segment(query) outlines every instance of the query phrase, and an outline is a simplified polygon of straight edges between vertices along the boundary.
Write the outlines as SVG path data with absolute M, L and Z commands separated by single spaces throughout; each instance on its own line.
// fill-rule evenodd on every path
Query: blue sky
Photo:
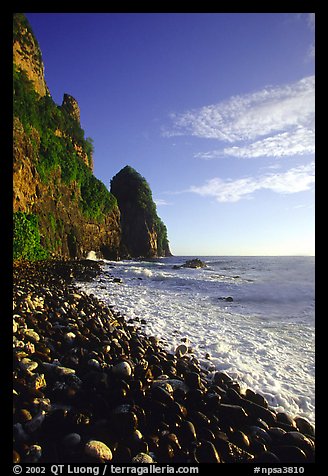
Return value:
M 78 99 L 81 111 L 81 123 L 86 135 L 94 140 L 94 174 L 109 187 L 110 179 L 125 165 L 130 165 L 145 177 L 150 184 L 159 214 L 167 226 L 172 252 L 177 255 L 314 255 L 314 13 L 252 13 L 148 14 L 26 13 L 42 50 L 47 84 L 56 103 L 61 104 L 64 92 Z

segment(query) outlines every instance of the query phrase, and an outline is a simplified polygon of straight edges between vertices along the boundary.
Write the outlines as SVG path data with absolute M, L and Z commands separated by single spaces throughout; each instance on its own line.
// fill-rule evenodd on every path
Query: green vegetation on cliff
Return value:
M 14 192 L 13 196 L 14 212 L 14 257 L 34 260 L 54 256 L 77 258 L 85 257 L 92 250 L 108 259 L 133 256 L 153 257 L 170 255 L 166 227 L 158 216 L 149 185 L 143 177 L 129 166 L 114 177 L 112 184 L 115 194 L 110 193 L 104 184 L 93 175 L 93 139 L 87 138 L 80 124 L 80 111 L 77 100 L 65 93 L 61 107 L 54 102 L 45 81 L 41 50 L 26 17 L 20 13 L 14 15 L 13 56 L 14 60 L 13 77 L 13 110 Z
M 133 257 L 142 256 L 169 256 L 170 254 L 166 227 L 157 214 L 156 205 L 153 200 L 151 189 L 146 179 L 130 166 L 125 166 L 111 181 L 111 192 L 117 199 L 121 214 L 122 238 L 122 242 L 123 252 Z
M 32 214 L 28 214 L 21 212 L 16 212 L 13 216 L 13 259 L 19 259 L 19 258 L 33 261 L 48 258 L 50 254 L 40 245 L 40 235 L 37 217 Z
M 93 148 L 91 139 L 84 139 L 84 131 L 76 121 L 70 117 L 66 110 L 56 105 L 50 96 L 41 97 L 34 91 L 33 84 L 28 78 L 24 71 L 17 71 L 14 66 L 13 84 L 14 88 L 14 101 L 13 105 L 14 115 L 18 117 L 23 125 L 25 132 L 35 146 L 36 168 L 43 183 L 47 183 L 52 180 L 52 173 L 56 168 L 60 168 L 62 180 L 67 183 L 74 181 L 80 186 L 81 198 L 79 205 L 85 216 L 100 222 L 104 217 L 108 213 L 117 205 L 116 200 L 110 193 L 102 182 L 95 177 L 88 166 L 84 163 L 76 149 L 76 145 L 87 157 L 90 165 Z M 37 131 L 40 141 L 35 141 L 35 131 Z

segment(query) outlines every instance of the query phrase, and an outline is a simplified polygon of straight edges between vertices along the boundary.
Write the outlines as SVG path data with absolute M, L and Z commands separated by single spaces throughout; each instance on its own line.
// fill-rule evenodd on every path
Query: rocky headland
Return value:
M 13 371 L 14 427 L 13 461 L 39 463 L 94 463 L 110 461 L 120 463 L 305 463 L 314 461 L 315 438 L 313 427 L 306 419 L 273 412 L 264 397 L 250 389 L 243 393 L 238 383 L 222 372 L 209 372 L 201 368 L 196 358 L 183 340 L 174 353 L 167 352 L 156 336 L 146 336 L 114 308 L 108 308 L 93 295 L 87 295 L 74 285 L 76 280 L 84 281 L 95 278 L 101 270 L 100 262 L 86 261 L 60 261 L 22 262 L 14 264 L 13 323 L 13 339 L 14 361 Z

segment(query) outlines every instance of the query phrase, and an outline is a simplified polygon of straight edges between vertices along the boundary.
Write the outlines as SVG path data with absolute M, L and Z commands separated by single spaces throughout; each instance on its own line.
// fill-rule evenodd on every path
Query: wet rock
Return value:
M 31 360 L 32 359 L 27 358 L 23 358 L 20 362 L 20 367 L 24 370 L 28 372 L 32 372 L 38 367 L 38 363 Z
M 199 445 L 196 449 L 195 455 L 196 457 L 197 462 L 202 463 L 219 463 L 221 462 L 220 457 L 213 443 L 205 440 L 201 440 Z
M 13 464 L 17 464 L 20 463 L 21 459 L 20 454 L 15 450 L 13 450 Z
M 245 398 L 265 408 L 268 408 L 268 403 L 266 399 L 261 395 L 252 391 L 253 390 L 247 389 L 246 391 Z
M 194 269 L 207 267 L 206 263 L 201 260 L 197 258 L 195 259 L 188 260 L 180 267 L 185 268 L 192 268 Z
M 187 354 L 188 350 L 188 348 L 185 344 L 181 344 L 176 348 L 175 353 L 175 355 L 179 358 L 180 358 Z
M 274 453 L 279 459 L 281 463 L 304 463 L 308 460 L 307 459 L 305 452 L 296 446 L 288 445 L 284 446 L 276 446 L 272 449 Z
M 132 374 L 132 368 L 129 362 L 123 361 L 113 366 L 112 370 L 113 374 L 119 377 L 124 378 L 129 378 Z
M 77 433 L 69 433 L 63 438 L 62 443 L 64 447 L 69 448 L 73 448 L 77 446 L 81 443 L 81 436 Z
M 112 453 L 109 447 L 104 443 L 100 441 L 95 440 L 91 440 L 86 443 L 84 450 L 86 455 L 90 457 L 95 461 L 99 462 L 100 463 L 104 463 L 112 460 Z
M 132 458 L 132 463 L 139 464 L 148 464 L 157 462 L 148 454 L 144 453 L 138 453 L 137 455 Z
M 295 417 L 294 421 L 299 431 L 305 434 L 310 436 L 314 436 L 314 428 L 312 424 L 306 419 L 302 417 Z
M 248 437 L 245 433 L 240 430 L 236 430 L 232 432 L 230 436 L 230 441 L 239 447 L 246 450 L 249 450 L 250 445 L 250 441 Z
M 279 412 L 276 414 L 276 418 L 278 426 L 279 426 L 280 423 L 296 428 L 296 424 L 292 417 L 289 415 L 283 412 Z
M 42 455 L 42 449 L 40 445 L 33 445 L 29 447 L 26 453 L 26 462 L 29 463 L 37 463 L 40 459 Z
M 240 405 L 221 404 L 218 409 L 218 413 L 219 417 L 224 425 L 228 426 L 231 424 L 239 426 L 243 426 L 247 423 L 248 415 L 244 409 Z
M 314 429 L 306 420 L 299 417 L 291 420 L 269 410 L 266 399 L 249 389 L 243 394 L 238 383 L 225 373 L 202 367 L 191 351 L 187 338 L 182 338 L 174 352 L 168 352 L 158 337 L 140 334 L 133 321 L 128 323 L 123 315 L 99 302 L 95 296 L 77 292 L 71 282 L 82 263 L 77 262 L 57 265 L 37 263 L 15 273 L 14 300 L 14 323 L 18 324 L 14 337 L 14 451 L 13 458 L 23 463 L 39 457 L 35 446 L 41 446 L 42 452 L 39 461 L 58 464 L 69 462 L 99 462 L 131 463 L 143 453 L 149 462 L 172 463 L 195 463 L 204 461 L 231 463 L 260 461 L 269 462 L 286 461 L 291 458 L 304 462 L 314 462 Z
M 25 328 L 24 333 L 25 338 L 33 343 L 35 343 L 39 342 L 40 338 L 39 334 L 32 329 L 26 329 Z

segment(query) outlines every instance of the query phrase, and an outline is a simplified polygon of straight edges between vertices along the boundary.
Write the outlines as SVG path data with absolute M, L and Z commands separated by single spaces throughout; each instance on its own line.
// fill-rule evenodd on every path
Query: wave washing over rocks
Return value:
M 274 412 L 264 397 L 250 389 L 241 391 L 239 383 L 223 372 L 208 372 L 202 368 L 195 356 L 190 353 L 186 342 L 181 342 L 172 353 L 167 351 L 156 336 L 147 336 L 117 311 L 78 289 L 74 284 L 75 280 L 93 279 L 101 270 L 99 263 L 89 261 L 24 263 L 14 265 L 13 322 L 14 371 L 13 376 L 14 415 L 14 439 L 13 462 L 94 463 L 111 461 L 115 463 L 250 463 L 254 462 L 285 463 L 300 463 L 313 462 L 315 445 L 314 428 L 304 417 L 291 418 L 288 414 Z

